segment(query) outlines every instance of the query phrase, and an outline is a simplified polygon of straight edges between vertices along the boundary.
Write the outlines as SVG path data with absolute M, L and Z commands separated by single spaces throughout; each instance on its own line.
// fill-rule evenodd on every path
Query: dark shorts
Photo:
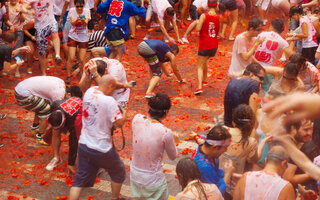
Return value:
M 226 9 L 226 10 L 233 11 L 239 8 L 237 8 L 236 0 L 222 0 L 222 3 L 225 5 Z
M 98 170 L 101 168 L 105 169 L 108 173 L 112 181 L 116 183 L 123 183 L 125 179 L 126 175 L 124 165 L 115 149 L 113 148 L 109 151 L 107 153 L 103 153 L 90 148 L 83 144 L 79 144 L 78 153 L 79 160 L 79 164 L 75 180 L 73 183 L 73 187 L 92 187 L 94 184 Z
M 315 54 L 318 47 L 311 47 L 309 48 L 302 48 L 302 52 L 301 52 L 308 61 L 314 65 L 315 65 Z
M 158 59 L 157 55 L 152 55 L 154 56 L 145 57 L 145 59 L 148 63 L 153 75 L 154 76 L 162 77 L 160 76 L 162 76 L 162 72 L 160 63 Z
M 195 5 L 191 5 L 190 7 L 190 11 L 191 17 L 193 20 L 198 20 L 199 19 L 199 15 L 197 11 L 197 7 Z
M 32 28 L 28 30 L 31 35 L 34 36 L 35 36 L 36 32 L 36 29 L 34 28 Z M 24 42 L 31 41 L 33 40 L 25 34 L 24 35 Z
M 203 50 L 199 50 L 198 53 L 199 56 L 205 56 L 214 57 L 217 51 L 217 48 L 212 48 L 214 49 Z
M 69 37 L 68 40 L 68 47 L 76 47 L 83 48 L 87 49 L 88 47 L 88 42 L 78 42 L 74 40 Z
M 124 44 L 124 40 L 122 31 L 118 28 L 114 28 L 112 29 L 105 35 L 106 37 L 107 42 L 109 45 L 110 49 L 112 49 L 122 46 Z

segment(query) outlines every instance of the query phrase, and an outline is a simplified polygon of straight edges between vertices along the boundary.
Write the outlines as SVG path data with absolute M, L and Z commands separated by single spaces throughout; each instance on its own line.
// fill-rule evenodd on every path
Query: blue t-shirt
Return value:
M 202 146 L 199 146 L 194 157 L 194 159 L 196 162 L 201 174 L 202 180 L 202 182 L 206 183 L 215 184 L 219 189 L 223 196 L 224 195 L 226 191 L 226 184 L 224 180 L 224 171 L 220 169 L 219 168 L 219 160 L 217 157 L 214 161 L 214 164 L 201 152 L 200 147 Z
M 166 53 L 169 52 L 173 53 L 170 47 L 164 42 L 160 40 L 154 39 L 147 39 L 149 40 L 145 40 L 145 41 L 149 46 L 151 49 L 155 51 L 158 58 L 161 63 L 170 61 L 168 60 L 170 59 L 166 59 L 165 56 Z
M 106 12 L 107 14 L 107 20 L 105 28 L 105 35 L 112 29 L 116 27 L 120 28 L 123 33 L 124 38 L 126 38 L 128 34 L 128 21 L 131 16 L 139 15 L 140 16 L 144 18 L 145 18 L 146 14 L 146 11 L 144 7 L 138 7 L 132 3 L 126 0 L 107 0 L 104 2 L 99 4 L 97 8 L 97 13 L 102 14 Z
M 238 105 L 243 104 L 249 105 L 249 101 L 250 97 L 253 93 L 255 93 L 259 94 L 259 84 L 257 81 L 250 78 L 242 77 L 244 78 L 232 78 L 229 82 L 227 86 L 225 91 L 224 102 L 224 123 L 226 126 L 233 127 L 232 124 L 232 115 L 233 109 L 235 109 Z

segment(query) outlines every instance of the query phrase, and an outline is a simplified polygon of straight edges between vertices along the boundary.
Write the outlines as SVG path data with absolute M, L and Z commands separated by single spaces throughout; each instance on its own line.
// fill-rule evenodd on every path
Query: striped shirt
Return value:
M 95 47 L 103 47 L 107 46 L 107 44 L 106 39 L 104 35 L 104 31 L 103 30 L 101 31 L 96 31 L 91 34 L 89 38 L 88 46 L 88 50 L 90 50 Z

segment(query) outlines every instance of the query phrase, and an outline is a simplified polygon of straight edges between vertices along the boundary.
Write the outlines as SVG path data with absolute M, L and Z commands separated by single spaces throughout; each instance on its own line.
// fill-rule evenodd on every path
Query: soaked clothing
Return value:
M 200 145 L 197 150 L 195 154 L 193 159 L 195 160 L 198 166 L 202 179 L 203 182 L 206 183 L 216 184 L 223 196 L 225 194 L 226 190 L 226 184 L 223 178 L 224 178 L 224 171 L 220 169 L 219 168 L 219 159 L 217 158 L 212 162 L 208 157 L 204 155 L 200 148 L 202 146 Z
M 296 87 L 292 89 L 289 91 L 284 91 L 282 87 L 281 88 L 281 84 L 283 77 L 280 78 L 280 79 L 273 81 L 273 82 L 270 87 L 269 91 L 276 91 L 282 94 L 283 95 L 290 93 L 292 93 L 298 91 L 301 86 L 301 83 L 299 82 Z
M 75 124 L 75 120 L 78 113 L 79 113 L 80 109 L 82 106 L 82 101 L 80 98 L 74 97 L 70 97 L 72 98 L 61 100 L 59 100 L 52 103 L 51 108 L 52 111 L 56 110 L 60 110 L 64 114 L 66 122 L 63 126 L 58 128 L 62 131 L 61 132 L 65 133 L 69 132 L 70 133 L 69 138 L 69 152 L 68 165 L 74 165 L 76 160 L 77 154 L 78 144 L 78 140 L 76 136 Z
M 224 102 L 224 123 L 226 126 L 233 127 L 232 122 L 232 115 L 233 109 L 235 109 L 238 105 L 242 104 L 246 104 L 249 105 L 249 101 L 250 97 L 253 93 L 259 93 L 259 84 L 257 81 L 250 78 L 244 77 L 240 77 L 242 78 L 232 78 L 229 82 L 227 86 L 225 91 Z
M 265 200 L 278 199 L 279 196 L 282 190 L 289 182 L 284 180 L 277 174 L 272 174 L 267 172 L 261 171 L 256 171 L 252 172 L 248 172 L 246 177 L 246 181 L 244 197 L 245 200 Z

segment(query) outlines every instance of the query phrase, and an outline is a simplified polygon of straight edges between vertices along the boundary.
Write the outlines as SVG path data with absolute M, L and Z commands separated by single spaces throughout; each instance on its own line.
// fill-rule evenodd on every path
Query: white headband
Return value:
M 55 112 L 60 113 L 61 113 L 62 117 L 62 121 L 61 121 L 60 125 L 56 126 L 52 126 L 53 129 L 57 129 L 61 128 L 61 127 L 63 124 L 65 120 L 65 117 L 63 113 L 61 112 L 63 111 L 58 110 Z
M 216 146 L 229 146 L 231 142 L 231 138 L 227 138 L 229 139 L 221 140 L 215 140 L 205 139 L 205 140 L 209 145 Z

